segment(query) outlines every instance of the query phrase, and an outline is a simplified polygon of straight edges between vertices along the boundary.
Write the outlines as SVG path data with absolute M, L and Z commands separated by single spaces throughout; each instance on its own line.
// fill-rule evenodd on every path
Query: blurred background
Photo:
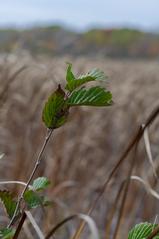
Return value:
M 50 179 L 51 185 L 46 193 L 53 204 L 44 214 L 42 209 L 32 211 L 33 215 L 44 233 L 48 232 L 52 226 L 64 218 L 76 212 L 87 213 L 88 209 L 100 192 L 101 187 L 140 124 L 144 123 L 150 113 L 159 103 L 159 16 L 158 12 L 159 6 L 158 0 L 129 0 L 113 0 L 109 1 L 103 0 L 94 1 L 86 0 L 75 1 L 71 0 L 5 0 L 0 3 L 0 137 L 0 153 L 4 154 L 0 162 L 0 181 L 9 180 L 27 181 L 39 150 L 45 136 L 46 130 L 41 119 L 41 114 L 44 103 L 50 93 L 56 88 L 59 83 L 64 84 L 66 69 L 66 62 L 73 62 L 73 70 L 76 75 L 86 72 L 93 68 L 101 68 L 109 78 L 105 85 L 113 94 L 114 105 L 110 107 L 97 109 L 88 107 L 74 108 L 71 112 L 68 123 L 58 130 L 56 130 L 44 156 L 42 164 L 36 176 L 45 176 Z M 114 202 L 123 182 L 127 177 L 128 171 L 131 166 L 130 155 L 115 175 L 105 193 L 93 212 L 92 217 L 97 224 L 101 238 L 127 238 L 128 230 L 137 223 L 144 221 L 154 222 L 159 210 L 157 198 L 147 194 L 141 182 L 131 181 L 117 236 L 113 236 L 121 207 L 121 201 Z M 132 174 L 141 177 L 157 192 L 158 186 L 159 149 L 159 120 L 157 119 L 147 133 L 150 146 L 142 138 L 136 154 L 136 164 Z M 75 220 L 57 233 L 55 238 L 70 238 L 80 222 Z M 36 233 L 27 221 L 20 238 L 36 238 Z M 5 184 L 0 189 L 11 189 L 15 196 L 22 190 L 22 186 Z M 0 219 L 0 227 L 6 225 L 8 219 L 2 209 Z M 81 238 L 88 238 L 88 231 L 86 230 Z M 116 210 L 111 212 L 115 204 Z M 146 153 L 149 147 L 149 154 Z
M 13 52 L 21 50 L 30 52 L 32 54 L 37 54 L 62 55 L 67 54 L 77 56 L 90 56 L 109 57 L 158 58 L 159 50 L 158 39 L 159 41 L 159 31 L 158 0 L 147 1 L 141 0 L 140 2 L 136 0 L 132 1 L 121 0 L 117 1 L 106 1 L 102 0 L 96 1 L 86 1 L 82 0 L 75 2 L 71 0 L 61 1 L 42 0 L 22 1 L 17 0 L 13 1 L 7 0 L 1 3 L 0 13 L 1 17 L 0 24 L 1 28 L 0 35 L 0 52 Z

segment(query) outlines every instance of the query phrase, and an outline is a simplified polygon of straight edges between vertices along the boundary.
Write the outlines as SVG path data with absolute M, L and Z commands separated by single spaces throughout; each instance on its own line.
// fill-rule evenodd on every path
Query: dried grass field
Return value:
M 32 213 L 43 231 L 47 232 L 52 226 L 67 216 L 77 212 L 87 213 L 88 209 L 99 194 L 104 181 L 133 136 L 140 124 L 144 123 L 150 113 L 159 102 L 159 62 L 155 61 L 125 60 L 118 60 L 63 57 L 55 58 L 48 58 L 42 57 L 36 59 L 30 56 L 10 56 L 0 57 L 0 151 L 4 156 L 0 161 L 0 181 L 9 180 L 26 181 L 32 169 L 34 162 L 45 136 L 46 130 L 41 119 L 41 114 L 44 103 L 48 95 L 56 88 L 58 83 L 64 84 L 66 66 L 65 62 L 72 62 L 74 71 L 78 74 L 85 72 L 95 67 L 102 69 L 109 79 L 106 85 L 112 92 L 114 104 L 110 107 L 104 108 L 87 107 L 75 108 L 71 111 L 68 122 L 61 128 L 56 130 L 46 150 L 43 161 L 37 176 L 47 176 L 52 183 L 46 193 L 53 202 L 52 206 L 43 210 L 33 210 Z M 155 218 L 159 211 L 158 199 L 147 193 L 142 182 L 133 179 L 126 194 L 126 200 L 121 218 L 119 230 L 116 238 L 127 238 L 127 232 L 135 223 L 143 221 L 154 222 Z M 118 222 L 117 218 L 120 214 L 122 193 L 119 197 L 119 191 L 123 181 L 127 178 L 132 154 L 130 154 L 114 176 L 102 198 L 98 202 L 92 215 L 99 229 L 102 238 L 112 238 L 113 232 Z M 159 171 L 159 118 L 156 119 L 146 134 L 150 142 L 150 146 L 154 169 L 151 165 L 146 150 L 144 138 L 142 138 L 135 154 L 136 161 L 132 175 L 139 176 L 157 192 L 159 184 L 153 173 Z M 70 238 L 80 221 L 76 220 L 66 226 L 56 234 L 57 238 Z M 24 238 L 37 238 L 27 222 L 24 227 Z M 1 185 L 1 189 L 12 189 L 15 195 L 23 189 L 20 185 Z M 2 226 L 7 219 L 1 210 L 0 223 Z M 62 237 L 60 233 L 64 233 L 65 237 Z M 112 226 L 109 228 L 110 221 Z

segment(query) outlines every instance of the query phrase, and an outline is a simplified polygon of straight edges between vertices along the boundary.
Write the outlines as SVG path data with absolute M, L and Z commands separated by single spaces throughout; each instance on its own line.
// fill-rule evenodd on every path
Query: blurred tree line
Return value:
M 19 50 L 26 50 L 34 54 L 62 55 L 66 54 L 78 56 L 78 55 L 97 56 L 97 55 L 105 57 L 116 57 L 147 58 L 159 58 L 159 33 L 153 33 L 143 32 L 138 30 L 132 29 L 92 29 L 86 32 L 80 33 L 74 32 L 64 28 L 60 26 L 49 26 L 47 27 L 36 27 L 28 29 L 23 30 L 11 29 L 0 29 L 0 53 L 9 52 L 13 52 Z

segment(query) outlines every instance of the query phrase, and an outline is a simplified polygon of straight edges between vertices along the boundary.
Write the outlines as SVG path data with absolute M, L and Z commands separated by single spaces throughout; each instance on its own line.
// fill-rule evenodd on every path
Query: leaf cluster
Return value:
M 69 113 L 69 109 L 74 106 L 96 106 L 100 107 L 105 106 L 110 106 L 112 103 L 112 94 L 104 88 L 100 86 L 97 86 L 89 88 L 85 88 L 85 84 L 89 82 L 94 82 L 92 81 L 100 82 L 106 79 L 105 73 L 98 69 L 94 69 L 85 74 L 75 77 L 72 71 L 72 65 L 68 64 L 66 75 L 66 83 L 64 91 L 59 84 L 57 90 L 50 95 L 44 107 L 42 117 L 45 124 L 47 128 L 55 129 L 63 125 L 66 121 Z
M 38 178 L 34 180 L 32 185 L 29 188 L 24 194 L 24 201 L 27 208 L 28 209 L 36 208 L 39 206 L 43 207 L 49 205 L 50 203 L 47 198 L 40 194 L 42 191 L 48 187 L 50 183 L 48 179 L 44 177 L 38 177 Z M 13 216 L 16 208 L 17 202 L 14 198 L 14 196 L 8 191 L 4 190 L 0 190 L 0 199 L 2 203 L 9 218 L 11 219 Z M 0 229 L 0 238 L 7 239 L 9 239 L 13 237 L 15 231 L 14 228 L 4 228 Z M 21 214 L 20 209 L 17 216 Z

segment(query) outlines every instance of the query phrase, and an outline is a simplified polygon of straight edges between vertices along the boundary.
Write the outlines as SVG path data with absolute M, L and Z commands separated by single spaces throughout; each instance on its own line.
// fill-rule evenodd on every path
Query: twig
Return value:
M 26 213 L 24 212 L 19 223 L 15 233 L 13 237 L 13 239 L 17 239 L 20 232 L 22 228 L 24 222 L 26 218 Z
M 34 167 L 28 180 L 18 200 L 15 211 L 14 210 L 14 214 L 8 226 L 8 229 L 13 224 L 16 217 L 17 213 L 19 209 L 20 204 L 23 199 L 24 194 L 28 188 L 40 164 L 42 159 L 42 155 L 51 136 L 53 132 L 53 129 L 48 129 L 44 142 L 40 151 L 36 160 Z
M 22 228 L 24 222 L 26 218 L 27 217 L 34 228 L 36 232 L 40 239 L 44 239 L 44 236 L 39 227 L 35 221 L 32 215 L 29 211 L 24 211 L 20 221 L 17 228 L 15 233 L 13 239 L 17 239 Z

